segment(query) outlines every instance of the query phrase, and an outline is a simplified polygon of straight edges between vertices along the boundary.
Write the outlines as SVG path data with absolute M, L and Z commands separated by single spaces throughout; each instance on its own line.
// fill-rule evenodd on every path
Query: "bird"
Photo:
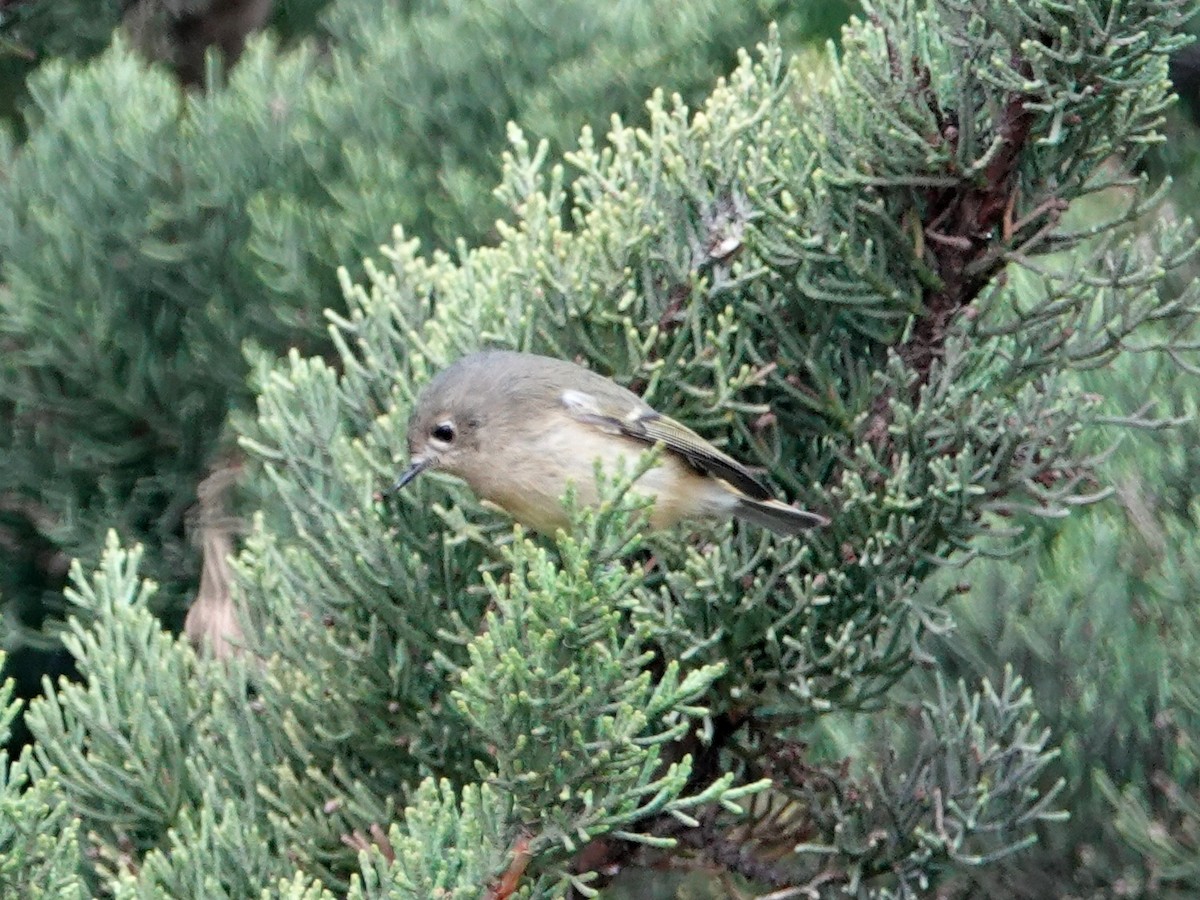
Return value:
M 563 498 L 572 483 L 579 505 L 593 507 L 600 503 L 595 478 L 597 460 L 610 476 L 622 466 L 628 471 L 648 447 L 662 445 L 660 460 L 637 479 L 632 489 L 655 500 L 648 520 L 652 529 L 665 529 L 685 520 L 744 520 L 782 535 L 796 535 L 829 522 L 824 516 L 783 503 L 746 467 L 685 426 L 654 409 L 633 392 L 598 373 L 566 360 L 517 351 L 484 350 L 461 357 L 433 377 L 419 394 L 408 423 L 409 464 L 388 492 L 400 490 L 425 471 L 440 471 L 463 479 L 476 495 L 502 508 L 514 519 L 536 532 L 550 535 L 571 525 Z

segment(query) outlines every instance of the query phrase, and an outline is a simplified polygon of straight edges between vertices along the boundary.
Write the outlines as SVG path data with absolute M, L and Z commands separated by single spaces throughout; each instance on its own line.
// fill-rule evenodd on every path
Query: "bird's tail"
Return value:
M 758 500 L 747 497 L 741 497 L 733 510 L 733 516 L 767 528 L 781 535 L 796 535 L 813 528 L 828 524 L 829 520 L 825 517 L 815 513 L 790 506 L 774 499 Z

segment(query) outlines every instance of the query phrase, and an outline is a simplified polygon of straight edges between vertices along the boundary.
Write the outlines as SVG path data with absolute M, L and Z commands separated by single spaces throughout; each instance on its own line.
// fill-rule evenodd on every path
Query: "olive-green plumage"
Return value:
M 510 351 L 483 351 L 462 358 L 435 376 L 423 391 L 409 422 L 408 441 L 412 464 L 395 485 L 400 488 L 425 469 L 436 469 L 461 477 L 479 496 L 500 506 L 525 525 L 547 534 L 570 524 L 561 501 L 571 482 L 582 504 L 598 503 L 593 470 L 598 458 L 610 473 L 620 459 L 630 467 L 644 449 L 661 441 L 665 451 L 660 463 L 641 476 L 635 488 L 655 497 L 650 525 L 664 528 L 684 519 L 726 519 L 733 515 L 783 534 L 796 534 L 825 522 L 824 517 L 780 503 L 745 467 L 684 426 L 650 408 L 640 397 L 595 372 L 559 359 Z

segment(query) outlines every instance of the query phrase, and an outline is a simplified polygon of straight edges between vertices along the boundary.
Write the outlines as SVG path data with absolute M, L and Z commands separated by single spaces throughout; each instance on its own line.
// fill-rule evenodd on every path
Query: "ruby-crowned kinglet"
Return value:
M 434 377 L 421 394 L 408 425 L 410 464 L 391 489 L 401 489 L 423 471 L 436 469 L 462 478 L 477 495 L 498 505 L 529 528 L 549 534 L 570 524 L 562 500 L 570 482 L 581 506 L 598 503 L 594 469 L 597 459 L 611 476 L 621 459 L 628 470 L 643 450 L 660 442 L 665 448 L 660 462 L 640 477 L 634 488 L 655 498 L 649 523 L 659 529 L 685 519 L 727 519 L 735 516 L 789 536 L 827 522 L 825 517 L 780 503 L 745 467 L 684 426 L 652 409 L 633 393 L 597 373 L 563 360 L 519 352 L 485 351 L 463 357 Z

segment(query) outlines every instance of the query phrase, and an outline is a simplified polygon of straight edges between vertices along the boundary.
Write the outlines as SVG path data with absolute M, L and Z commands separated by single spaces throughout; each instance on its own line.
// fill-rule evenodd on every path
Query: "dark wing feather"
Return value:
M 651 413 L 634 420 L 622 422 L 622 433 L 650 444 L 661 442 L 670 450 L 680 455 L 699 471 L 723 479 L 743 493 L 756 500 L 768 500 L 771 496 L 771 492 L 740 463 L 717 449 L 690 429 L 667 417 L 657 413 Z
M 699 472 L 722 479 L 749 497 L 759 501 L 772 498 L 771 492 L 740 463 L 720 451 L 689 428 L 649 408 L 630 410 L 630 414 L 623 418 L 607 414 L 593 395 L 568 390 L 563 396 L 564 405 L 574 418 L 593 425 L 611 433 L 621 434 L 648 445 L 662 442 L 668 450 L 680 456 Z

